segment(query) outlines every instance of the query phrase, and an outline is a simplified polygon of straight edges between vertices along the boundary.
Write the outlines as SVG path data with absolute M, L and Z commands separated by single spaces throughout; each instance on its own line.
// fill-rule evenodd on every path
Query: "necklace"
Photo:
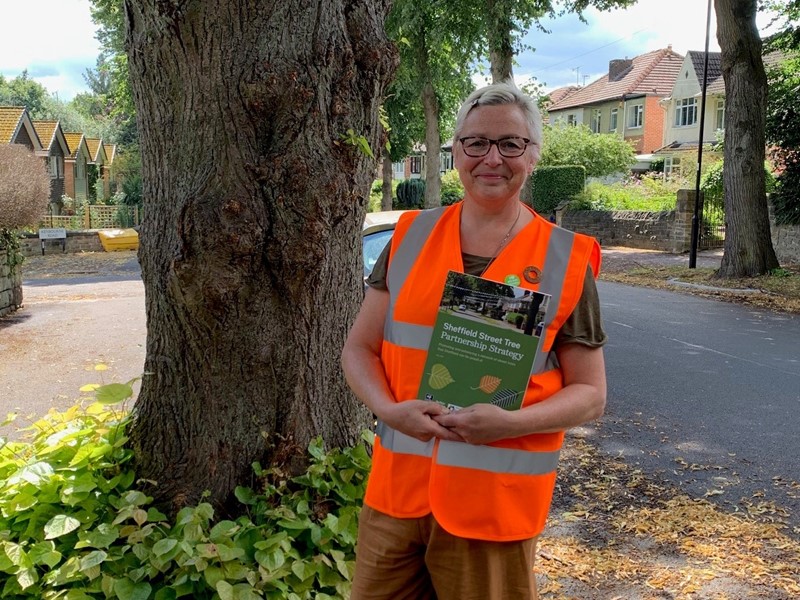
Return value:
M 521 213 L 521 205 L 518 205 L 518 212 L 516 217 L 511 226 L 508 230 L 498 246 L 490 258 L 488 262 L 481 272 L 480 277 L 486 272 L 500 252 L 509 239 L 511 234 L 519 220 Z

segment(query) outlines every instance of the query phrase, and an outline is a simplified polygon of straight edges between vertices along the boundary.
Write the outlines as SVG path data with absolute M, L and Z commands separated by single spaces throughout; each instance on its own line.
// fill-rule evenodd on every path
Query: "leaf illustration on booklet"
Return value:
M 487 394 L 491 394 L 498 388 L 502 381 L 501 379 L 495 376 L 489 375 L 484 375 L 480 380 L 479 386 L 473 389 L 479 389 L 483 392 Z
M 454 382 L 454 380 L 451 375 L 446 366 L 439 364 L 433 364 L 431 370 L 428 382 L 431 388 L 435 390 L 439 390 Z
M 491 403 L 509 410 L 515 410 L 521 406 L 530 378 L 550 303 L 550 295 L 461 273 L 450 271 L 445 282 L 417 397 L 436 401 L 454 408 L 464 407 L 479 403 Z

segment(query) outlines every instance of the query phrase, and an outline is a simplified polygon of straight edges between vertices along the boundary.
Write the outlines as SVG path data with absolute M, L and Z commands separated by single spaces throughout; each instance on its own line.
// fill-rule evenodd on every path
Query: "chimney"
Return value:
M 633 59 L 614 59 L 609 62 L 609 82 L 619 81 L 629 71 L 633 63 Z

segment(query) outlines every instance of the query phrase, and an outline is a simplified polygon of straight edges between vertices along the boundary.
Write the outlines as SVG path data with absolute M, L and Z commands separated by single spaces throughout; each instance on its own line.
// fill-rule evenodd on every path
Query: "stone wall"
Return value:
M 780 264 L 800 264 L 800 225 L 788 226 L 790 225 L 776 225 L 773 219 L 771 222 L 771 230 L 773 245 Z
M 14 264 L 10 249 L 0 247 L 0 317 L 4 316 L 15 310 L 22 305 L 22 294 L 21 271 L 18 265 Z
M 694 210 L 695 191 L 691 190 L 679 190 L 675 210 L 656 212 L 632 211 L 575 211 L 557 210 L 556 216 L 558 224 L 568 229 L 596 237 L 602 246 L 622 246 L 664 251 L 674 253 L 689 252 L 691 245 L 691 223 Z
M 85 231 L 67 231 L 67 235 L 65 249 L 65 253 L 96 252 L 104 252 L 103 248 L 96 230 L 87 230 Z M 20 240 L 20 247 L 22 255 L 26 256 L 42 255 L 41 241 L 34 234 L 30 237 L 26 237 Z M 62 240 L 45 240 L 45 254 L 62 253 Z

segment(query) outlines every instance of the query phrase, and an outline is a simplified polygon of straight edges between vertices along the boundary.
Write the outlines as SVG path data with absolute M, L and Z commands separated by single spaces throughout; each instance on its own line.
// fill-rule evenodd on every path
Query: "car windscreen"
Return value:
M 364 277 L 369 276 L 383 250 L 390 240 L 394 231 L 390 229 L 365 235 L 363 238 L 363 250 L 364 272 Z

